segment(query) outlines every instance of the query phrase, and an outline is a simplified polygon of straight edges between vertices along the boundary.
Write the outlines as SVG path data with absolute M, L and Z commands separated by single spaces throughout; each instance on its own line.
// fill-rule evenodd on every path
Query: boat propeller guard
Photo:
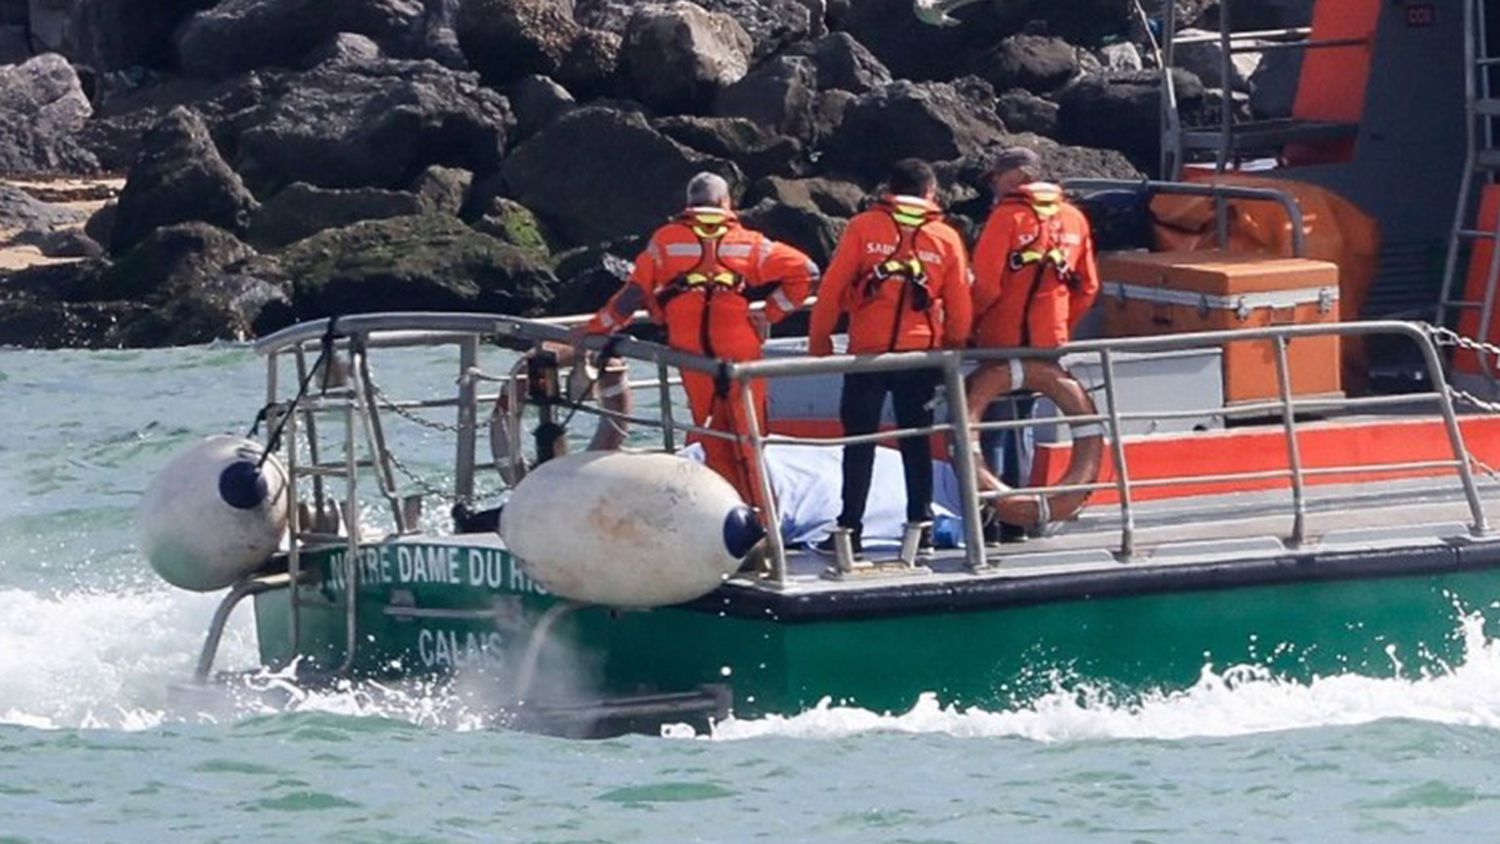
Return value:
M 1050 361 L 1011 359 L 982 366 L 970 376 L 967 388 L 967 410 L 971 424 L 979 424 L 987 407 L 998 398 L 1016 390 L 1033 390 L 1051 400 L 1065 418 L 1097 416 L 1097 409 L 1087 390 L 1063 368 Z M 1039 529 L 1049 523 L 1068 520 L 1082 510 L 1091 494 L 1088 490 L 1047 494 L 1008 494 L 994 500 L 993 506 L 998 519 L 1005 523 Z M 1072 445 L 1069 463 L 1057 486 L 1071 486 L 1095 483 L 1099 479 L 1103 450 L 1103 426 L 1095 420 L 1072 425 Z M 975 461 L 980 492 L 1012 493 L 1012 489 L 979 461 Z

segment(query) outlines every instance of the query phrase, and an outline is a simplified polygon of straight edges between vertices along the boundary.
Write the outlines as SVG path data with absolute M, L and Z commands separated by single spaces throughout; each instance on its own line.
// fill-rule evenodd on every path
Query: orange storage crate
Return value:
M 1132 336 L 1230 330 L 1288 324 L 1319 324 L 1339 321 L 1338 266 L 1328 262 L 1199 251 L 1195 252 L 1117 253 L 1100 255 L 1100 273 L 1104 285 L 1099 299 L 1107 336 Z M 1269 341 L 1237 341 L 1223 344 L 1224 399 L 1227 405 L 1273 399 L 1279 395 L 1274 344 Z M 1303 397 L 1341 394 L 1339 337 L 1324 336 L 1292 339 L 1288 348 L 1292 392 Z

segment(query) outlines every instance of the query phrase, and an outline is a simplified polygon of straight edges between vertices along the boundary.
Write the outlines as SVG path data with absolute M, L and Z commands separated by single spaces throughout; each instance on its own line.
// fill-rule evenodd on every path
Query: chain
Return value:
M 418 414 L 407 408 L 401 406 L 386 396 L 381 389 L 372 383 L 369 387 L 370 392 L 382 406 L 399 416 L 421 427 L 435 431 L 450 434 L 460 434 L 459 426 L 431 420 Z
M 369 392 L 382 407 L 421 427 L 438 432 L 455 435 L 460 433 L 460 427 L 431 420 L 399 405 L 384 394 L 380 388 L 372 383 L 366 383 Z M 457 502 L 458 498 L 448 491 L 435 486 L 426 480 L 405 464 L 390 448 L 384 450 L 386 458 L 394 468 L 425 495 L 447 502 Z
M 1464 336 L 1449 328 L 1423 323 L 1421 327 L 1438 347 L 1463 349 L 1481 356 L 1487 356 L 1493 359 L 1496 367 L 1500 369 L 1500 345 L 1494 344 Z M 1452 398 L 1466 403 L 1480 410 L 1492 413 L 1500 413 L 1500 402 L 1489 400 L 1468 391 L 1449 384 L 1448 391 Z
M 392 466 L 425 495 L 447 502 L 456 503 L 459 499 L 448 491 L 435 486 L 423 478 L 411 469 L 392 451 L 387 449 L 385 454 Z

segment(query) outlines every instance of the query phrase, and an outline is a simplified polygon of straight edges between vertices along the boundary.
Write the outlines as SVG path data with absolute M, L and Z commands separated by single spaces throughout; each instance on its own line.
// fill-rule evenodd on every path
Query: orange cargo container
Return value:
M 1261 256 L 1200 251 L 1147 253 L 1143 252 L 1101 254 L 1099 261 L 1103 287 L 1100 298 L 1104 328 L 1108 336 L 1131 336 L 1229 330 L 1273 325 L 1330 323 L 1339 321 L 1338 268 L 1332 263 L 1302 259 L 1269 259 Z M 1230 405 L 1275 398 L 1279 394 L 1274 344 L 1268 341 L 1234 341 L 1223 346 L 1224 401 Z M 1292 392 L 1301 397 L 1341 393 L 1339 337 L 1329 336 L 1293 339 L 1288 346 Z

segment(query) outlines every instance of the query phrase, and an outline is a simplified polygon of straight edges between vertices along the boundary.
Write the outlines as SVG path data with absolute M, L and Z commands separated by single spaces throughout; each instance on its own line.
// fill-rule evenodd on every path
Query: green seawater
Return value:
M 263 364 L 243 347 L 112 353 L 0 351 L 0 844 L 23 842 L 733 842 L 1252 841 L 1493 840 L 1500 828 L 1500 646 L 1484 638 L 1479 618 L 1453 618 L 1467 645 L 1464 661 L 1439 674 L 1380 680 L 1344 674 L 1301 685 L 1229 666 L 1208 665 L 1194 688 L 1120 702 L 1076 677 L 1022 710 L 952 712 L 927 699 L 910 712 L 878 713 L 828 704 L 794 716 L 728 722 L 706 736 L 678 727 L 661 736 L 580 743 L 483 728 L 463 697 L 444 689 L 355 686 L 314 695 L 292 694 L 285 705 L 233 700 L 207 714 L 173 704 L 166 687 L 188 675 L 218 596 L 183 593 L 160 583 L 132 550 L 134 502 L 169 455 L 205 434 L 245 432 L 262 401 Z M 378 364 L 375 377 L 395 394 L 437 397 L 453 389 L 447 354 L 423 351 Z M 392 420 L 413 471 L 436 483 L 444 480 L 450 453 L 442 434 Z M 228 668 L 254 665 L 254 632 L 243 612 L 230 625 L 220 663 Z

